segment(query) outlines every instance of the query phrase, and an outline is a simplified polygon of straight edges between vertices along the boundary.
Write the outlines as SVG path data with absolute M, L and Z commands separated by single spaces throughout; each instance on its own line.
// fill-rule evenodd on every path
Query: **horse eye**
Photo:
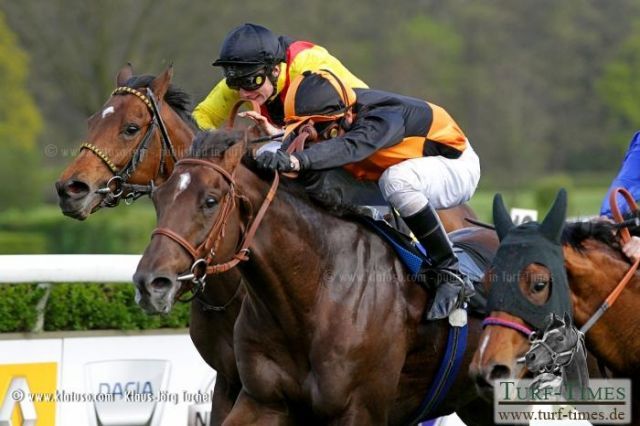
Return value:
M 544 290 L 547 284 L 545 281 L 538 281 L 533 284 L 532 289 L 533 292 L 536 293 L 540 292 Z
M 130 136 L 132 136 L 136 134 L 140 129 L 137 125 L 132 124 L 128 124 L 124 131 L 125 135 Z
M 561 335 L 558 337 L 558 341 L 561 342 L 563 342 L 565 339 L 565 337 Z
M 211 208 L 215 207 L 217 203 L 217 201 L 215 198 L 211 197 L 210 197 L 205 200 L 205 207 L 210 209 Z

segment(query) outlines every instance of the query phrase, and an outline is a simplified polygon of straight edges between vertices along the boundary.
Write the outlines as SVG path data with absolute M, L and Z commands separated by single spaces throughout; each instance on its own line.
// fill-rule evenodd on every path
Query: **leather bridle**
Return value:
M 167 171 L 166 156 L 170 156 L 174 164 L 177 162 L 175 151 L 162 118 L 156 98 L 151 88 L 146 87 L 146 95 L 138 90 L 128 87 L 118 87 L 112 92 L 112 96 L 129 94 L 137 97 L 144 103 L 151 115 L 151 119 L 147 127 L 147 131 L 133 153 L 131 158 L 125 166 L 119 170 L 114 163 L 105 152 L 93 144 L 86 142 L 81 145 L 81 150 L 85 149 L 95 154 L 109 169 L 113 173 L 113 177 L 109 179 L 105 187 L 99 189 L 95 192 L 104 196 L 102 207 L 116 207 L 125 193 L 125 202 L 129 204 L 141 196 L 151 193 L 154 187 L 153 180 Z M 160 132 L 161 153 L 156 176 L 146 185 L 130 184 L 128 181 L 144 158 L 148 150 L 152 135 L 157 128 Z
M 167 237 L 179 245 L 189 254 L 193 261 L 189 271 L 177 277 L 177 281 L 190 281 L 192 285 L 188 288 L 179 290 L 176 299 L 183 302 L 187 302 L 198 296 L 204 289 L 206 275 L 217 274 L 230 270 L 241 262 L 249 260 L 250 250 L 249 248 L 258 229 L 278 189 L 280 178 L 279 173 L 275 173 L 269 190 L 258 211 L 248 227 L 242 232 L 239 247 L 229 260 L 217 264 L 215 259 L 218 247 L 224 237 L 227 224 L 230 216 L 240 201 L 247 198 L 239 193 L 235 179 L 235 171 L 230 173 L 219 165 L 205 159 L 189 158 L 180 160 L 176 164 L 176 169 L 185 166 L 195 166 L 204 167 L 215 173 L 220 174 L 230 186 L 220 203 L 219 212 L 213 222 L 205 238 L 199 245 L 195 246 L 171 229 L 164 227 L 156 228 L 152 233 L 152 237 L 158 235 Z M 290 153 L 301 150 L 308 136 L 306 132 L 300 134 L 286 150 Z M 192 295 L 187 300 L 179 298 L 187 291 L 191 291 Z M 245 132 L 245 145 L 247 142 L 247 136 Z

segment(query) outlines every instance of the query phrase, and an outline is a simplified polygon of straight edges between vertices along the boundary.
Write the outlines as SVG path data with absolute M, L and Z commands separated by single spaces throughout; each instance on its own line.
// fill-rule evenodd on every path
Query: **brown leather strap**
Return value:
M 581 332 L 586 333 L 616 301 L 626 286 L 634 276 L 640 264 L 640 256 L 627 271 L 622 279 L 593 314 L 580 329 Z M 612 190 L 609 198 L 612 214 L 614 219 L 618 224 L 624 220 L 617 204 L 617 194 L 619 193 L 623 195 L 632 212 L 637 212 L 637 206 L 635 201 L 631 195 L 626 189 L 620 187 Z M 627 228 L 621 228 L 621 238 L 625 244 L 631 238 Z
M 239 262 L 248 260 L 249 247 L 270 205 L 276 194 L 279 185 L 280 177 L 278 173 L 276 173 L 269 190 L 265 198 L 253 220 L 249 228 L 245 234 L 240 248 L 230 261 L 220 264 L 212 265 L 207 268 L 207 273 L 217 273 L 224 272 L 236 266 Z M 287 152 L 291 153 L 295 150 L 301 150 L 308 135 L 302 132 L 292 143 L 288 148 Z
M 226 272 L 241 262 L 249 259 L 249 247 L 268 209 L 276 194 L 280 180 L 280 175 L 276 173 L 269 189 L 258 211 L 247 230 L 244 234 L 239 248 L 229 261 L 223 263 L 211 264 L 215 255 L 215 248 L 218 242 L 223 238 L 227 220 L 236 205 L 235 199 L 243 196 L 235 193 L 235 180 L 234 176 L 221 167 L 209 161 L 202 159 L 189 158 L 181 160 L 176 163 L 176 168 L 183 165 L 202 166 L 209 168 L 223 175 L 230 185 L 230 189 L 220 208 L 220 212 L 205 239 L 199 247 L 195 248 L 181 236 L 167 228 L 157 228 L 152 232 L 152 236 L 157 234 L 166 236 L 172 239 L 180 245 L 191 255 L 194 260 L 198 260 L 201 256 L 205 256 L 207 274 L 213 274 Z M 286 150 L 290 153 L 301 150 L 308 135 L 307 133 L 301 133 Z
M 199 258 L 199 254 L 196 248 L 195 248 L 187 241 L 182 237 L 173 231 L 167 228 L 157 228 L 152 231 L 151 237 L 158 235 L 163 235 L 168 237 L 176 242 L 186 250 L 192 257 L 195 261 Z
M 228 121 L 226 127 L 228 129 L 233 129 L 235 125 L 235 121 L 240 108 L 244 103 L 249 103 L 252 111 L 260 113 L 261 111 L 260 105 L 256 101 L 250 100 L 238 100 L 234 105 L 230 111 Z
M 617 194 L 621 194 L 625 199 L 629 207 L 630 211 L 636 213 L 638 208 L 634 198 L 629 191 L 621 187 L 619 187 L 612 190 L 610 194 L 610 205 L 613 217 L 616 222 L 619 223 L 623 222 L 623 217 L 618 206 L 617 199 Z M 618 285 L 614 289 L 610 294 L 605 301 L 609 307 L 614 303 L 621 293 L 624 288 L 634 275 L 640 264 L 640 258 L 634 262 Z M 628 228 L 621 228 L 621 238 L 623 243 L 627 243 L 631 238 Z

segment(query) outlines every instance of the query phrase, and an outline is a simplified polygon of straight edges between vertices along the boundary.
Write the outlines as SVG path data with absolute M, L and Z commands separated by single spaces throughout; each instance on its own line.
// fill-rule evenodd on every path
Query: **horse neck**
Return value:
M 250 260 L 241 266 L 247 282 L 248 292 L 253 304 L 269 311 L 270 316 L 279 317 L 279 322 L 294 321 L 299 332 L 305 328 L 299 324 L 306 324 L 313 328 L 312 307 L 320 296 L 320 290 L 331 292 L 347 291 L 346 287 L 355 292 L 363 292 L 364 280 L 353 280 L 338 290 L 332 285 L 338 278 L 332 274 L 333 269 L 361 271 L 369 260 L 365 257 L 354 253 L 353 259 L 346 259 L 345 244 L 366 245 L 372 234 L 362 231 L 358 225 L 348 223 L 321 210 L 280 188 L 262 221 L 250 247 L 251 251 Z M 235 172 L 240 192 L 250 199 L 255 214 L 268 192 L 269 185 L 243 166 Z M 333 292 L 329 297 L 334 298 Z
M 587 386 L 589 382 L 589 374 L 587 366 L 586 351 L 583 341 L 579 340 L 576 344 L 577 346 L 571 362 L 562 369 L 563 383 L 568 383 L 575 387 L 574 388 Z
M 640 363 L 640 342 L 635 334 L 637 329 L 637 313 L 640 308 L 640 298 L 638 278 L 636 277 L 627 286 L 615 303 L 606 314 L 602 316 L 588 332 L 586 338 L 591 351 L 615 371 L 620 372 L 638 371 Z M 576 326 L 581 327 L 593 315 L 622 278 L 630 265 L 618 258 L 609 255 L 603 250 L 599 250 L 597 245 L 590 244 L 583 254 L 567 246 L 563 247 L 573 309 L 573 315 Z

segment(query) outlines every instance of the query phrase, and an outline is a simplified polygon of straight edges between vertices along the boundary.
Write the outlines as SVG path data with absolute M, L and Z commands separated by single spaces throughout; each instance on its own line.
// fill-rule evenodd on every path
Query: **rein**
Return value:
M 122 94 L 131 94 L 140 99 L 147 107 L 151 115 L 147 130 L 141 141 L 136 148 L 129 162 L 119 171 L 107 154 L 94 145 L 86 142 L 81 145 L 81 150 L 86 149 L 93 153 L 107 166 L 114 176 L 109 180 L 104 188 L 100 188 L 95 192 L 106 196 L 101 204 L 105 207 L 114 207 L 118 205 L 122 196 L 126 190 L 125 202 L 129 204 L 144 195 L 151 193 L 154 187 L 153 180 L 147 185 L 135 185 L 127 182 L 144 158 L 149 146 L 153 132 L 158 128 L 161 136 L 161 154 L 156 177 L 166 170 L 165 157 L 169 154 L 174 164 L 177 162 L 175 151 L 164 123 L 154 94 L 150 87 L 146 87 L 146 95 L 135 89 L 128 87 L 118 87 L 113 91 L 111 96 Z
M 240 247 L 230 259 L 222 263 L 214 263 L 217 247 L 224 237 L 227 221 L 237 205 L 236 200 L 244 198 L 236 189 L 235 176 L 219 166 L 209 160 L 190 158 L 181 160 L 176 163 L 176 168 L 182 166 L 199 166 L 207 168 L 222 175 L 229 185 L 229 190 L 220 204 L 220 210 L 203 242 L 195 247 L 184 238 L 168 228 L 157 228 L 153 231 L 151 236 L 160 235 L 170 238 L 184 249 L 194 261 L 189 272 L 178 277 L 177 281 L 191 281 L 192 287 L 179 292 L 175 299 L 184 302 L 188 302 L 204 291 L 206 275 L 223 273 L 233 268 L 241 262 L 249 260 L 250 250 L 249 248 L 258 229 L 270 205 L 276 194 L 280 180 L 280 174 L 276 173 L 265 198 L 250 225 L 241 238 Z M 303 149 L 304 143 L 308 136 L 308 133 L 301 133 L 286 150 L 289 154 Z M 192 293 L 191 297 L 185 300 L 179 298 L 190 289 Z M 248 136 L 245 132 L 245 144 Z
M 616 301 L 626 286 L 631 280 L 640 264 L 640 258 L 638 258 L 628 270 L 620 282 L 616 286 L 605 300 L 596 311 L 580 329 L 581 333 L 586 333 Z M 625 189 L 625 188 L 619 187 L 611 191 L 610 196 L 610 204 L 613 217 L 617 223 L 623 223 L 624 221 L 617 202 L 617 193 L 621 194 L 625 199 L 632 212 L 638 213 L 638 207 L 632 195 Z M 620 228 L 620 235 L 623 243 L 629 242 L 631 236 L 627 228 Z

